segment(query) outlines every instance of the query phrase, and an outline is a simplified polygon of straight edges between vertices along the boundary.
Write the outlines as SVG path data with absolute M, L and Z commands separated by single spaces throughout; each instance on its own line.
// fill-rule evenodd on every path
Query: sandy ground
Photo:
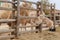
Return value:
M 60 40 L 60 27 L 58 27 L 56 32 L 49 32 L 48 30 L 44 31 L 43 31 L 40 33 L 30 32 L 32 33 L 21 34 L 19 37 L 19 39 L 13 39 L 16 40 Z
M 19 40 L 60 40 L 60 27 L 56 29 L 58 30 L 55 32 L 43 31 L 41 32 L 43 33 L 33 33 L 23 34 L 21 35 Z

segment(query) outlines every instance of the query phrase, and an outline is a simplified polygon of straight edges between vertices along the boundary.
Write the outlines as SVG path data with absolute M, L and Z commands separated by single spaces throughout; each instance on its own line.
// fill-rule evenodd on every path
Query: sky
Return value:
M 49 0 L 50 3 L 55 3 L 56 5 L 56 9 L 60 10 L 60 0 Z M 39 0 L 31 0 L 29 1 L 34 1 L 35 2 Z
M 59 9 L 60 11 L 60 0 L 49 0 L 50 3 L 55 3 L 56 5 L 56 9 Z
M 50 3 L 55 3 L 56 5 L 56 9 L 59 9 L 60 11 L 60 0 L 49 0 Z M 30 1 L 37 2 L 39 0 L 27 0 Z

